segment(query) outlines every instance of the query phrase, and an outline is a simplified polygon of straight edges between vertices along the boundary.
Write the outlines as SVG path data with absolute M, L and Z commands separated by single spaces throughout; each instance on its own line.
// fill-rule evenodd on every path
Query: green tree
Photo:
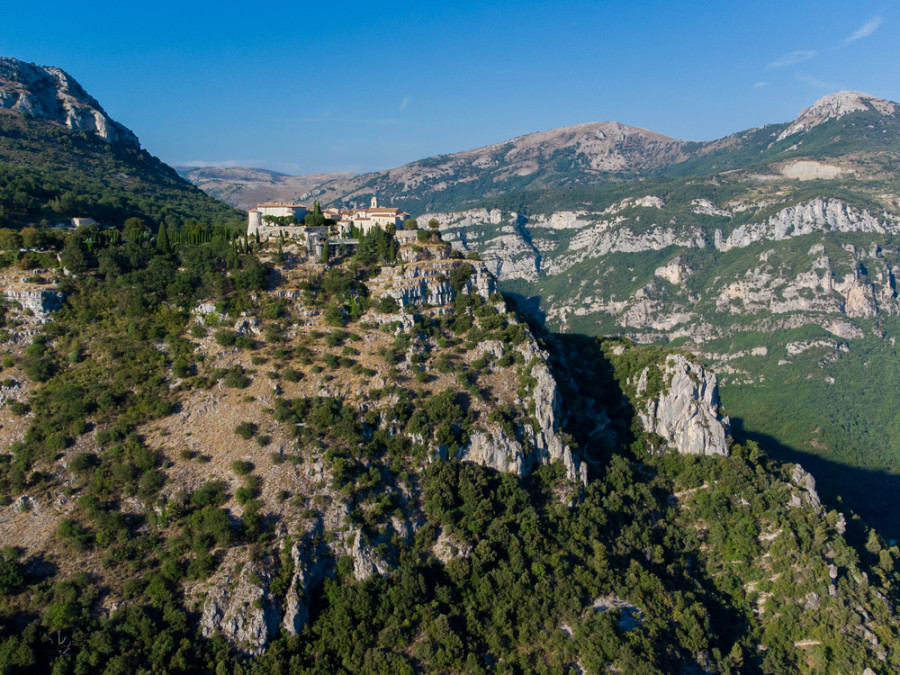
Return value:
M 156 240 L 157 250 L 161 253 L 167 255 L 171 253 L 171 246 L 166 228 L 164 224 L 160 224 L 157 236 L 157 242 Z

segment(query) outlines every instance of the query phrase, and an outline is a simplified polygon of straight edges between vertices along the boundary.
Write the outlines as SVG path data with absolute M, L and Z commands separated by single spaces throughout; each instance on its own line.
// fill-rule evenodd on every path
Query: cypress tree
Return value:
M 170 254 L 172 250 L 165 224 L 160 224 L 157 236 L 157 250 L 161 253 L 166 255 Z

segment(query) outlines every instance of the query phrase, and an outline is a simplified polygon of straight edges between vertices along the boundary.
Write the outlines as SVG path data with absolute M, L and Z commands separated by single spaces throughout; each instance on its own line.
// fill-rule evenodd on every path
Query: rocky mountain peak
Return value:
M 8 57 L 0 57 L 0 108 L 22 113 L 76 130 L 91 131 L 110 144 L 123 145 L 139 148 L 140 144 L 135 134 L 109 117 L 97 100 L 90 96 L 72 76 L 57 67 L 39 66 Z
M 886 116 L 893 116 L 898 105 L 893 102 L 863 93 L 850 91 L 840 91 L 820 98 L 811 106 L 803 110 L 794 122 L 777 137 L 779 141 L 794 134 L 807 131 L 830 119 L 836 119 L 854 112 L 863 112 L 874 110 Z

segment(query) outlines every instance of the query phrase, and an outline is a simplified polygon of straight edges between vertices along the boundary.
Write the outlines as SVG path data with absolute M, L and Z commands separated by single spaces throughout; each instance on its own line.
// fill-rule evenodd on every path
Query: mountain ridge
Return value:
M 302 199 L 352 206 L 364 205 L 373 194 L 415 214 L 428 211 L 461 209 L 501 195 L 529 191 L 626 182 L 661 175 L 682 175 L 737 168 L 764 160 L 766 154 L 803 154 L 789 139 L 801 132 L 820 131 L 822 126 L 856 113 L 875 112 L 884 117 L 898 105 L 888 100 L 856 92 L 838 92 L 824 96 L 799 113 L 795 120 L 753 128 L 708 141 L 692 141 L 676 139 L 657 132 L 613 121 L 585 123 L 536 132 L 472 149 L 420 159 L 398 167 L 325 182 L 297 196 Z
M 140 143 L 136 135 L 123 125 L 111 119 L 96 99 L 91 96 L 73 77 L 60 68 L 26 63 L 10 57 L 0 57 L 0 108 L 42 119 L 69 129 L 89 131 L 110 144 L 126 146 L 140 150 Z

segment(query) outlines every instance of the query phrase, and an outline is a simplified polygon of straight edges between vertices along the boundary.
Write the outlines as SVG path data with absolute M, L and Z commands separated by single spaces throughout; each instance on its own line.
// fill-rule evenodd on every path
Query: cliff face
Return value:
M 411 261 L 396 267 L 385 267 L 378 276 L 372 279 L 368 284 L 373 294 L 378 297 L 387 296 L 394 298 L 400 307 L 444 306 L 452 304 L 459 293 L 478 296 L 487 301 L 498 290 L 496 278 L 484 263 L 477 261 L 466 262 L 458 260 L 425 259 Z M 471 270 L 467 275 L 460 275 L 454 286 L 453 277 L 454 271 L 465 265 Z M 401 251 L 401 255 L 405 254 L 409 249 L 405 247 Z
M 716 376 L 697 364 L 691 362 L 682 355 L 669 355 L 664 363 L 662 391 L 654 396 L 648 396 L 650 365 L 642 370 L 635 386 L 638 401 L 647 400 L 638 408 L 637 415 L 644 430 L 657 435 L 672 448 L 681 454 L 728 456 L 728 437 L 730 433 L 730 420 L 722 411 Z
M 131 131 L 109 117 L 98 102 L 85 91 L 77 81 L 64 71 L 56 67 L 38 66 L 7 57 L 0 57 L 0 109 L 6 109 L 58 124 L 71 129 L 91 132 L 111 144 L 140 148 L 139 140 Z

